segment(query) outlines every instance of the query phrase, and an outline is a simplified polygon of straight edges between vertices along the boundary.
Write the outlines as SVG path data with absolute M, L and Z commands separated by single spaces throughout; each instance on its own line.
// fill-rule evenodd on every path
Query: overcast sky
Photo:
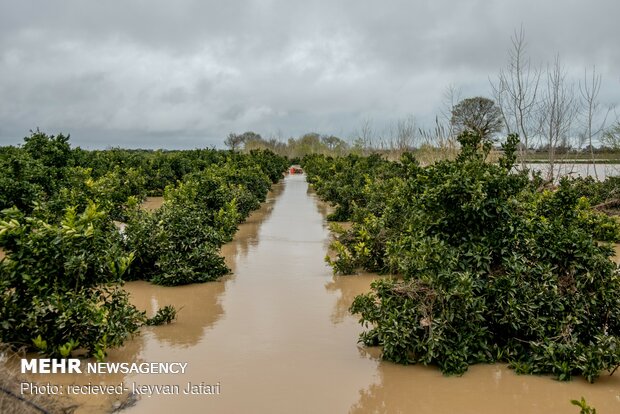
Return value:
M 132 0 L 116 1 L 72 0 L 54 1 L 0 0 L 0 145 L 19 144 L 30 129 L 38 127 L 47 133 L 70 132 L 72 144 L 88 148 L 124 147 L 141 148 L 172 148 L 221 147 L 227 133 L 252 130 L 266 137 L 288 138 L 310 131 L 350 138 L 366 119 L 379 131 L 398 119 L 413 115 L 419 124 L 430 124 L 439 111 L 444 91 L 450 83 L 462 89 L 462 96 L 491 95 L 489 81 L 506 63 L 511 34 L 523 24 L 530 57 L 542 65 L 559 53 L 567 71 L 578 79 L 586 66 L 595 65 L 603 78 L 602 103 L 620 102 L 620 0 L 540 0 L 496 1 L 480 0 L 324 1 L 258 0 L 250 1 Z

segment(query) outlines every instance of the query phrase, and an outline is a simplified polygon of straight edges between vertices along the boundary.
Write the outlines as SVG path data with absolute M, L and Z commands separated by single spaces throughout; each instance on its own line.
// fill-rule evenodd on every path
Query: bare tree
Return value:
M 596 167 L 596 161 L 594 155 L 594 150 L 593 141 L 604 132 L 608 116 L 612 110 L 612 107 L 608 107 L 606 113 L 601 118 L 597 119 L 600 109 L 600 103 L 598 100 L 598 95 L 600 91 L 602 80 L 602 76 L 596 72 L 596 68 L 594 65 L 590 74 L 587 68 L 584 71 L 584 80 L 579 82 L 579 87 L 582 103 L 584 109 L 583 130 L 581 138 L 581 144 L 588 143 L 589 150 L 595 178 L 598 179 L 598 175 Z M 597 122 L 596 126 L 593 124 Z
M 353 147 L 363 155 L 368 155 L 373 145 L 373 140 L 375 133 L 372 126 L 372 122 L 369 118 L 365 118 L 362 123 L 360 130 L 357 134 L 353 141 Z
M 245 145 L 252 142 L 252 146 L 256 147 L 260 147 L 267 141 L 264 141 L 260 134 L 250 131 L 248 131 L 240 135 L 230 133 L 225 140 L 224 144 L 234 151 L 240 149 L 241 145 Z
M 452 117 L 452 112 L 457 103 L 461 101 L 462 95 L 461 89 L 457 87 L 453 84 L 449 84 L 444 91 L 440 111 L 442 120 L 442 124 L 448 126 L 440 128 L 442 130 L 447 131 L 447 139 L 455 139 L 455 135 L 451 121 Z M 440 122 L 438 118 L 436 120 L 436 126 Z
M 532 65 L 530 60 L 526 53 L 525 31 L 522 26 L 519 31 L 515 31 L 511 39 L 511 48 L 508 53 L 508 63 L 506 68 L 501 70 L 496 83 L 491 82 L 494 97 L 501 111 L 502 117 L 507 133 L 518 133 L 523 144 L 519 147 L 522 167 L 525 167 L 525 155 L 530 145 L 530 138 L 536 135 L 539 124 L 536 122 L 537 102 L 541 71 Z
M 547 67 L 546 79 L 546 83 L 543 89 L 538 113 L 539 117 L 540 132 L 545 146 L 548 151 L 549 170 L 546 178 L 551 181 L 555 178 L 554 169 L 558 147 L 567 150 L 570 146 L 570 140 L 572 137 L 572 125 L 574 118 L 577 113 L 577 108 L 573 84 L 568 83 L 566 79 L 566 73 L 562 65 L 558 54 L 555 59 L 553 64 Z
M 396 148 L 400 157 L 404 152 L 409 151 L 416 145 L 416 128 L 415 121 L 412 115 L 408 117 L 397 121 L 396 128 Z
M 241 145 L 244 141 L 244 139 L 243 135 L 238 135 L 233 133 L 229 133 L 229 134 L 223 143 L 233 151 L 237 150 Z

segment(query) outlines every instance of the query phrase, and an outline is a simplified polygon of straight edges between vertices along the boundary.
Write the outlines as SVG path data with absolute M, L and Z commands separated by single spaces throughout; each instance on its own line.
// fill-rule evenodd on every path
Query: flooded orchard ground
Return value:
M 582 177 L 596 177 L 598 180 L 603 181 L 608 177 L 616 176 L 620 175 L 620 164 L 612 163 L 602 163 L 598 164 L 586 163 L 579 163 L 563 162 L 561 163 L 556 163 L 553 168 L 554 177 L 560 177 L 564 176 L 575 177 L 581 176 Z M 526 163 L 525 166 L 534 171 L 538 171 L 542 173 L 544 178 L 550 169 L 550 165 L 547 163 Z
M 580 378 L 563 384 L 546 377 L 517 376 L 504 365 L 481 365 L 472 367 L 463 377 L 444 377 L 435 367 L 401 366 L 381 361 L 379 348 L 363 348 L 356 342 L 362 326 L 347 311 L 355 295 L 368 290 L 374 275 L 335 277 L 323 262 L 330 238 L 325 216 L 328 208 L 309 190 L 304 175 L 292 175 L 274 187 L 266 203 L 241 226 L 234 240 L 222 248 L 233 274 L 216 282 L 178 287 L 159 287 L 141 281 L 126 284 L 135 305 L 152 313 L 160 306 L 172 304 L 180 308 L 178 320 L 172 325 L 143 329 L 142 334 L 109 355 L 109 362 L 188 362 L 186 375 L 39 376 L 39 380 L 55 383 L 88 383 L 162 385 L 178 385 L 182 391 L 188 383 L 220 384 L 220 395 L 163 395 L 140 398 L 126 413 L 362 413 L 535 413 L 546 414 L 579 412 L 569 401 L 583 397 L 601 413 L 620 413 L 620 375 L 602 377 L 592 386 Z M 108 411 L 112 401 L 108 398 L 88 397 L 79 412 L 90 413 Z
M 162 196 L 148 196 L 150 197 L 146 197 L 144 201 L 142 202 L 140 207 L 144 210 L 151 211 L 155 210 L 161 206 L 162 205 L 164 200 Z

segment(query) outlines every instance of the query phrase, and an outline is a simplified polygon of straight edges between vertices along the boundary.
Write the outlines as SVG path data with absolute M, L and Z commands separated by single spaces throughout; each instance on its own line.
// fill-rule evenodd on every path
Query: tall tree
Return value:
M 451 123 L 457 133 L 468 130 L 477 133 L 485 140 L 489 139 L 493 133 L 501 132 L 503 123 L 501 112 L 499 108 L 493 100 L 483 97 L 475 97 L 462 100 L 452 109 L 452 114 Z
M 230 150 L 234 151 L 238 149 L 240 147 L 243 142 L 243 137 L 242 135 L 238 135 L 234 133 L 229 133 L 229 134 L 225 140 L 224 143 Z
M 541 136 L 548 151 L 549 162 L 547 179 L 551 181 L 556 177 L 554 170 L 558 147 L 565 151 L 569 149 L 573 131 L 572 130 L 574 119 L 578 112 L 577 103 L 575 96 L 574 85 L 567 80 L 567 76 L 558 54 L 553 64 L 547 67 L 545 87 L 543 89 L 538 113 L 540 125 Z
M 584 71 L 584 80 L 579 82 L 579 88 L 583 110 L 583 130 L 581 134 L 581 146 L 587 142 L 591 158 L 595 178 L 598 179 L 598 175 L 596 167 L 596 160 L 594 154 L 594 149 L 593 142 L 605 131 L 607 118 L 613 107 L 608 107 L 604 116 L 600 113 L 600 103 L 598 99 L 602 81 L 602 76 L 596 72 L 596 67 L 592 66 L 591 74 L 587 68 Z
M 520 148 L 522 167 L 524 167 L 525 158 L 523 152 L 530 147 L 530 138 L 537 134 L 539 124 L 536 120 L 537 102 L 541 72 L 539 68 L 533 67 L 526 51 L 525 33 L 522 26 L 519 31 L 515 31 L 511 38 L 512 46 L 508 53 L 508 62 L 507 67 L 501 70 L 496 83 L 491 82 L 494 97 L 501 111 L 507 133 L 518 133 L 523 144 Z
M 262 137 L 258 134 L 251 131 L 248 131 L 240 135 L 234 133 L 230 133 L 225 140 L 224 144 L 232 150 L 236 150 L 240 149 L 241 145 L 242 145 L 250 141 L 262 141 Z
M 335 136 L 332 135 L 328 136 L 321 136 L 321 142 L 326 146 L 330 153 L 335 153 L 341 156 L 348 148 L 348 144 L 343 140 Z

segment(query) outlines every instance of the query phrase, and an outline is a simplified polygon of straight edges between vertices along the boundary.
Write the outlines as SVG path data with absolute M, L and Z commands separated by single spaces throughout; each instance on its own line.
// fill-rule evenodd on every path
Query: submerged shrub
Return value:
M 336 272 L 351 273 L 357 268 L 400 274 L 404 280 L 384 280 L 375 282 L 370 293 L 356 297 L 351 308 L 370 329 L 360 337 L 365 344 L 383 346 L 383 357 L 396 362 L 434 364 L 447 374 L 463 374 L 472 363 L 506 361 L 520 373 L 551 374 L 564 381 L 579 373 L 592 383 L 602 371 L 612 370 L 620 364 L 620 276 L 616 266 L 609 258 L 613 251 L 605 241 L 618 241 L 620 234 L 619 222 L 593 210 L 569 180 L 562 180 L 557 190 L 540 192 L 525 174 L 511 173 L 516 137 L 509 137 L 504 156 L 496 166 L 484 161 L 489 148 L 474 134 L 466 132 L 460 136 L 462 151 L 456 161 L 445 161 L 423 168 L 405 156 L 401 165 L 401 179 L 381 180 L 372 178 L 363 186 L 375 193 L 372 197 L 363 188 L 352 191 L 363 196 L 351 214 L 354 222 L 351 230 L 340 235 L 334 244 L 338 256 L 330 262 Z M 370 177 L 379 177 L 371 172 L 352 171 Z M 315 164 L 339 162 L 320 160 Z M 330 180 L 324 175 L 319 180 Z
M 224 243 L 231 240 L 240 222 L 264 200 L 272 182 L 278 181 L 286 167 L 286 159 L 268 151 L 253 151 L 250 155 L 208 149 L 187 151 L 162 151 L 110 149 L 103 151 L 88 151 L 70 147 L 68 135 L 49 136 L 37 130 L 32 132 L 21 147 L 0 147 L 0 215 L 0 244 L 7 257 L 0 261 L 0 342 L 52 355 L 65 357 L 78 350 L 102 359 L 108 347 L 119 346 L 145 323 L 169 322 L 176 316 L 173 307 L 165 307 L 153 318 L 149 319 L 129 303 L 127 294 L 119 287 L 123 279 L 147 279 L 159 284 L 172 285 L 213 280 L 229 271 L 217 250 Z M 138 205 L 147 194 L 163 194 L 166 187 L 166 207 L 152 213 L 139 210 Z M 125 232 L 120 234 L 112 220 L 128 221 Z
M 365 191 L 365 186 L 377 180 L 386 180 L 399 174 L 400 168 L 398 164 L 389 162 L 376 155 L 365 157 L 353 155 L 335 159 L 315 154 L 305 156 L 302 162 L 305 170 L 308 174 L 308 180 L 313 186 L 320 197 L 327 200 L 334 205 L 335 211 L 328 216 L 328 221 L 345 221 L 350 220 L 356 207 L 366 207 L 368 199 L 368 191 Z
M 587 401 L 582 396 L 580 400 L 571 400 L 571 404 L 579 407 L 580 409 L 580 414 L 595 414 L 597 413 L 596 409 L 588 405 Z
M 144 279 L 160 285 L 177 285 L 210 281 L 227 274 L 229 270 L 219 252 L 221 245 L 232 240 L 239 224 L 264 201 L 272 180 L 263 170 L 261 164 L 256 164 L 250 158 L 232 153 L 230 163 L 210 166 L 202 171 L 189 174 L 175 187 L 167 187 L 165 193 L 166 203 L 159 209 L 152 213 L 136 210 L 130 215 L 125 232 L 127 250 L 135 252 L 136 260 L 127 275 L 126 279 Z M 268 164 L 268 159 L 275 156 L 257 152 L 252 155 L 268 165 L 271 172 L 283 163 L 274 161 L 274 165 Z
M 125 340 L 135 333 L 145 320 L 145 315 L 129 303 L 127 293 L 119 287 L 121 278 L 133 259 L 133 255 L 124 253 L 118 233 L 112 224 L 95 204 L 91 204 L 80 214 L 74 208 L 69 208 L 60 224 L 51 224 L 37 218 L 25 216 L 16 209 L 4 210 L 0 222 L 0 244 L 8 256 L 0 262 L 0 321 L 0 341 L 18 347 L 24 346 L 30 349 L 37 349 L 44 354 L 65 357 L 77 348 L 85 350 L 90 355 L 104 355 L 107 348 L 120 346 Z
M 127 275 L 126 279 L 142 279 L 165 285 L 176 285 L 203 282 L 216 279 L 229 271 L 218 251 L 219 246 L 228 239 L 229 235 L 221 232 L 213 226 L 215 220 L 227 214 L 232 215 L 232 221 L 236 227 L 236 212 L 233 205 L 229 206 L 229 210 L 223 210 L 215 217 L 206 210 L 185 207 L 174 204 L 166 204 L 154 212 L 139 212 L 129 220 L 125 229 L 126 241 L 129 250 L 134 251 L 136 258 Z
M 177 315 L 177 311 L 172 305 L 167 305 L 162 308 L 158 309 L 157 313 L 153 317 L 146 319 L 146 324 L 152 326 L 166 324 L 171 323 L 175 319 Z

